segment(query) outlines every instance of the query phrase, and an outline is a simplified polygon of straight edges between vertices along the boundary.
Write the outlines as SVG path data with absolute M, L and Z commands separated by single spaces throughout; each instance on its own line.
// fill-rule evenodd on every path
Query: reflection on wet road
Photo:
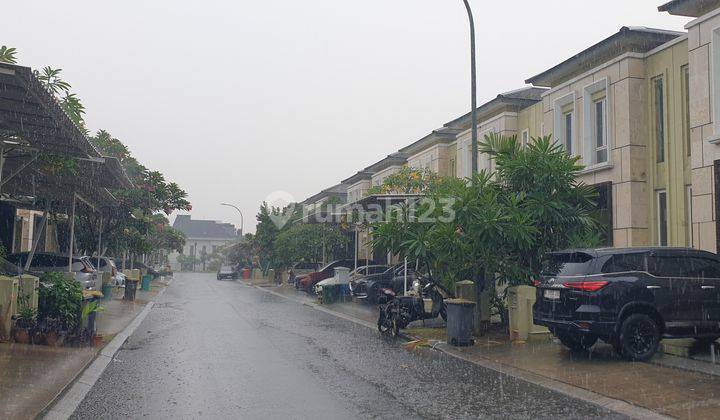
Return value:
M 409 352 L 396 341 L 382 338 L 373 330 L 236 282 L 215 280 L 214 275 L 194 274 L 177 274 L 174 282 L 120 351 L 74 414 L 77 419 L 150 417 L 155 418 L 385 418 L 570 417 L 607 416 L 612 414 L 594 406 L 425 349 Z

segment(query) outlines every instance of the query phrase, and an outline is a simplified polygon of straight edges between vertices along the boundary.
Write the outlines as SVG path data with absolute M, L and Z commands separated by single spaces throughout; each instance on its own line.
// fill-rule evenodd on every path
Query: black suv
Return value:
M 541 280 L 537 283 L 537 299 L 533 308 L 534 324 L 547 326 L 562 343 L 573 350 L 586 350 L 596 342 L 598 338 L 613 345 L 620 354 L 631 360 L 647 360 L 656 352 L 661 338 L 693 338 L 710 343 L 720 337 L 720 257 L 708 252 L 684 248 L 606 248 L 573 250 L 551 253 L 543 270 Z

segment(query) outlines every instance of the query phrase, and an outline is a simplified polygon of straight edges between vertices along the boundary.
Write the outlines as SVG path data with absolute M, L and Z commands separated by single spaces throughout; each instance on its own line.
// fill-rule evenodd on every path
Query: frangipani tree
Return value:
M 512 284 L 527 284 L 538 274 L 545 253 L 574 245 L 581 238 L 589 236 L 597 230 L 593 190 L 576 180 L 581 167 L 577 158 L 568 155 L 548 137 L 532 139 L 528 147 L 522 149 L 515 138 L 489 135 L 481 145 L 481 151 L 489 154 L 496 164 L 496 173 L 481 172 L 469 179 L 446 178 L 435 182 L 413 212 L 401 209 L 390 219 L 373 225 L 373 246 L 379 251 L 419 260 L 421 264 L 448 285 L 460 280 L 473 279 L 482 287 L 482 281 L 486 276 Z M 412 214 L 423 215 L 425 220 L 408 218 Z

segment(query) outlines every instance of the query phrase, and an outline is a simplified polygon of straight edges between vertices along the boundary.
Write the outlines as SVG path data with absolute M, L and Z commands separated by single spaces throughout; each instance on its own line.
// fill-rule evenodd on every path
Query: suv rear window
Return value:
M 618 254 L 610 256 L 601 268 L 601 273 L 616 273 L 640 271 L 645 271 L 644 264 L 644 253 L 630 253 L 628 254 Z
M 591 274 L 591 267 L 594 257 L 588 253 L 580 252 L 569 252 L 567 253 L 554 253 L 548 255 L 548 259 L 545 263 L 541 272 L 545 276 L 570 276 Z

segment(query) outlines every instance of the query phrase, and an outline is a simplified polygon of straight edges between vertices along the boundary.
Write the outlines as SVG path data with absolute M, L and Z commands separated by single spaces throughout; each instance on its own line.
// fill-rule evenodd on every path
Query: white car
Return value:
M 321 281 L 315 285 L 315 293 L 319 295 L 323 287 L 327 285 L 345 284 L 349 284 L 350 273 L 350 269 L 345 267 L 336 267 L 334 270 L 334 276 L 330 278 Z
M 100 272 L 110 272 L 111 276 L 111 281 L 114 286 L 124 286 L 125 284 L 126 276 L 119 270 L 117 268 L 114 260 L 108 257 L 90 257 L 90 261 L 97 266 L 97 270 Z

